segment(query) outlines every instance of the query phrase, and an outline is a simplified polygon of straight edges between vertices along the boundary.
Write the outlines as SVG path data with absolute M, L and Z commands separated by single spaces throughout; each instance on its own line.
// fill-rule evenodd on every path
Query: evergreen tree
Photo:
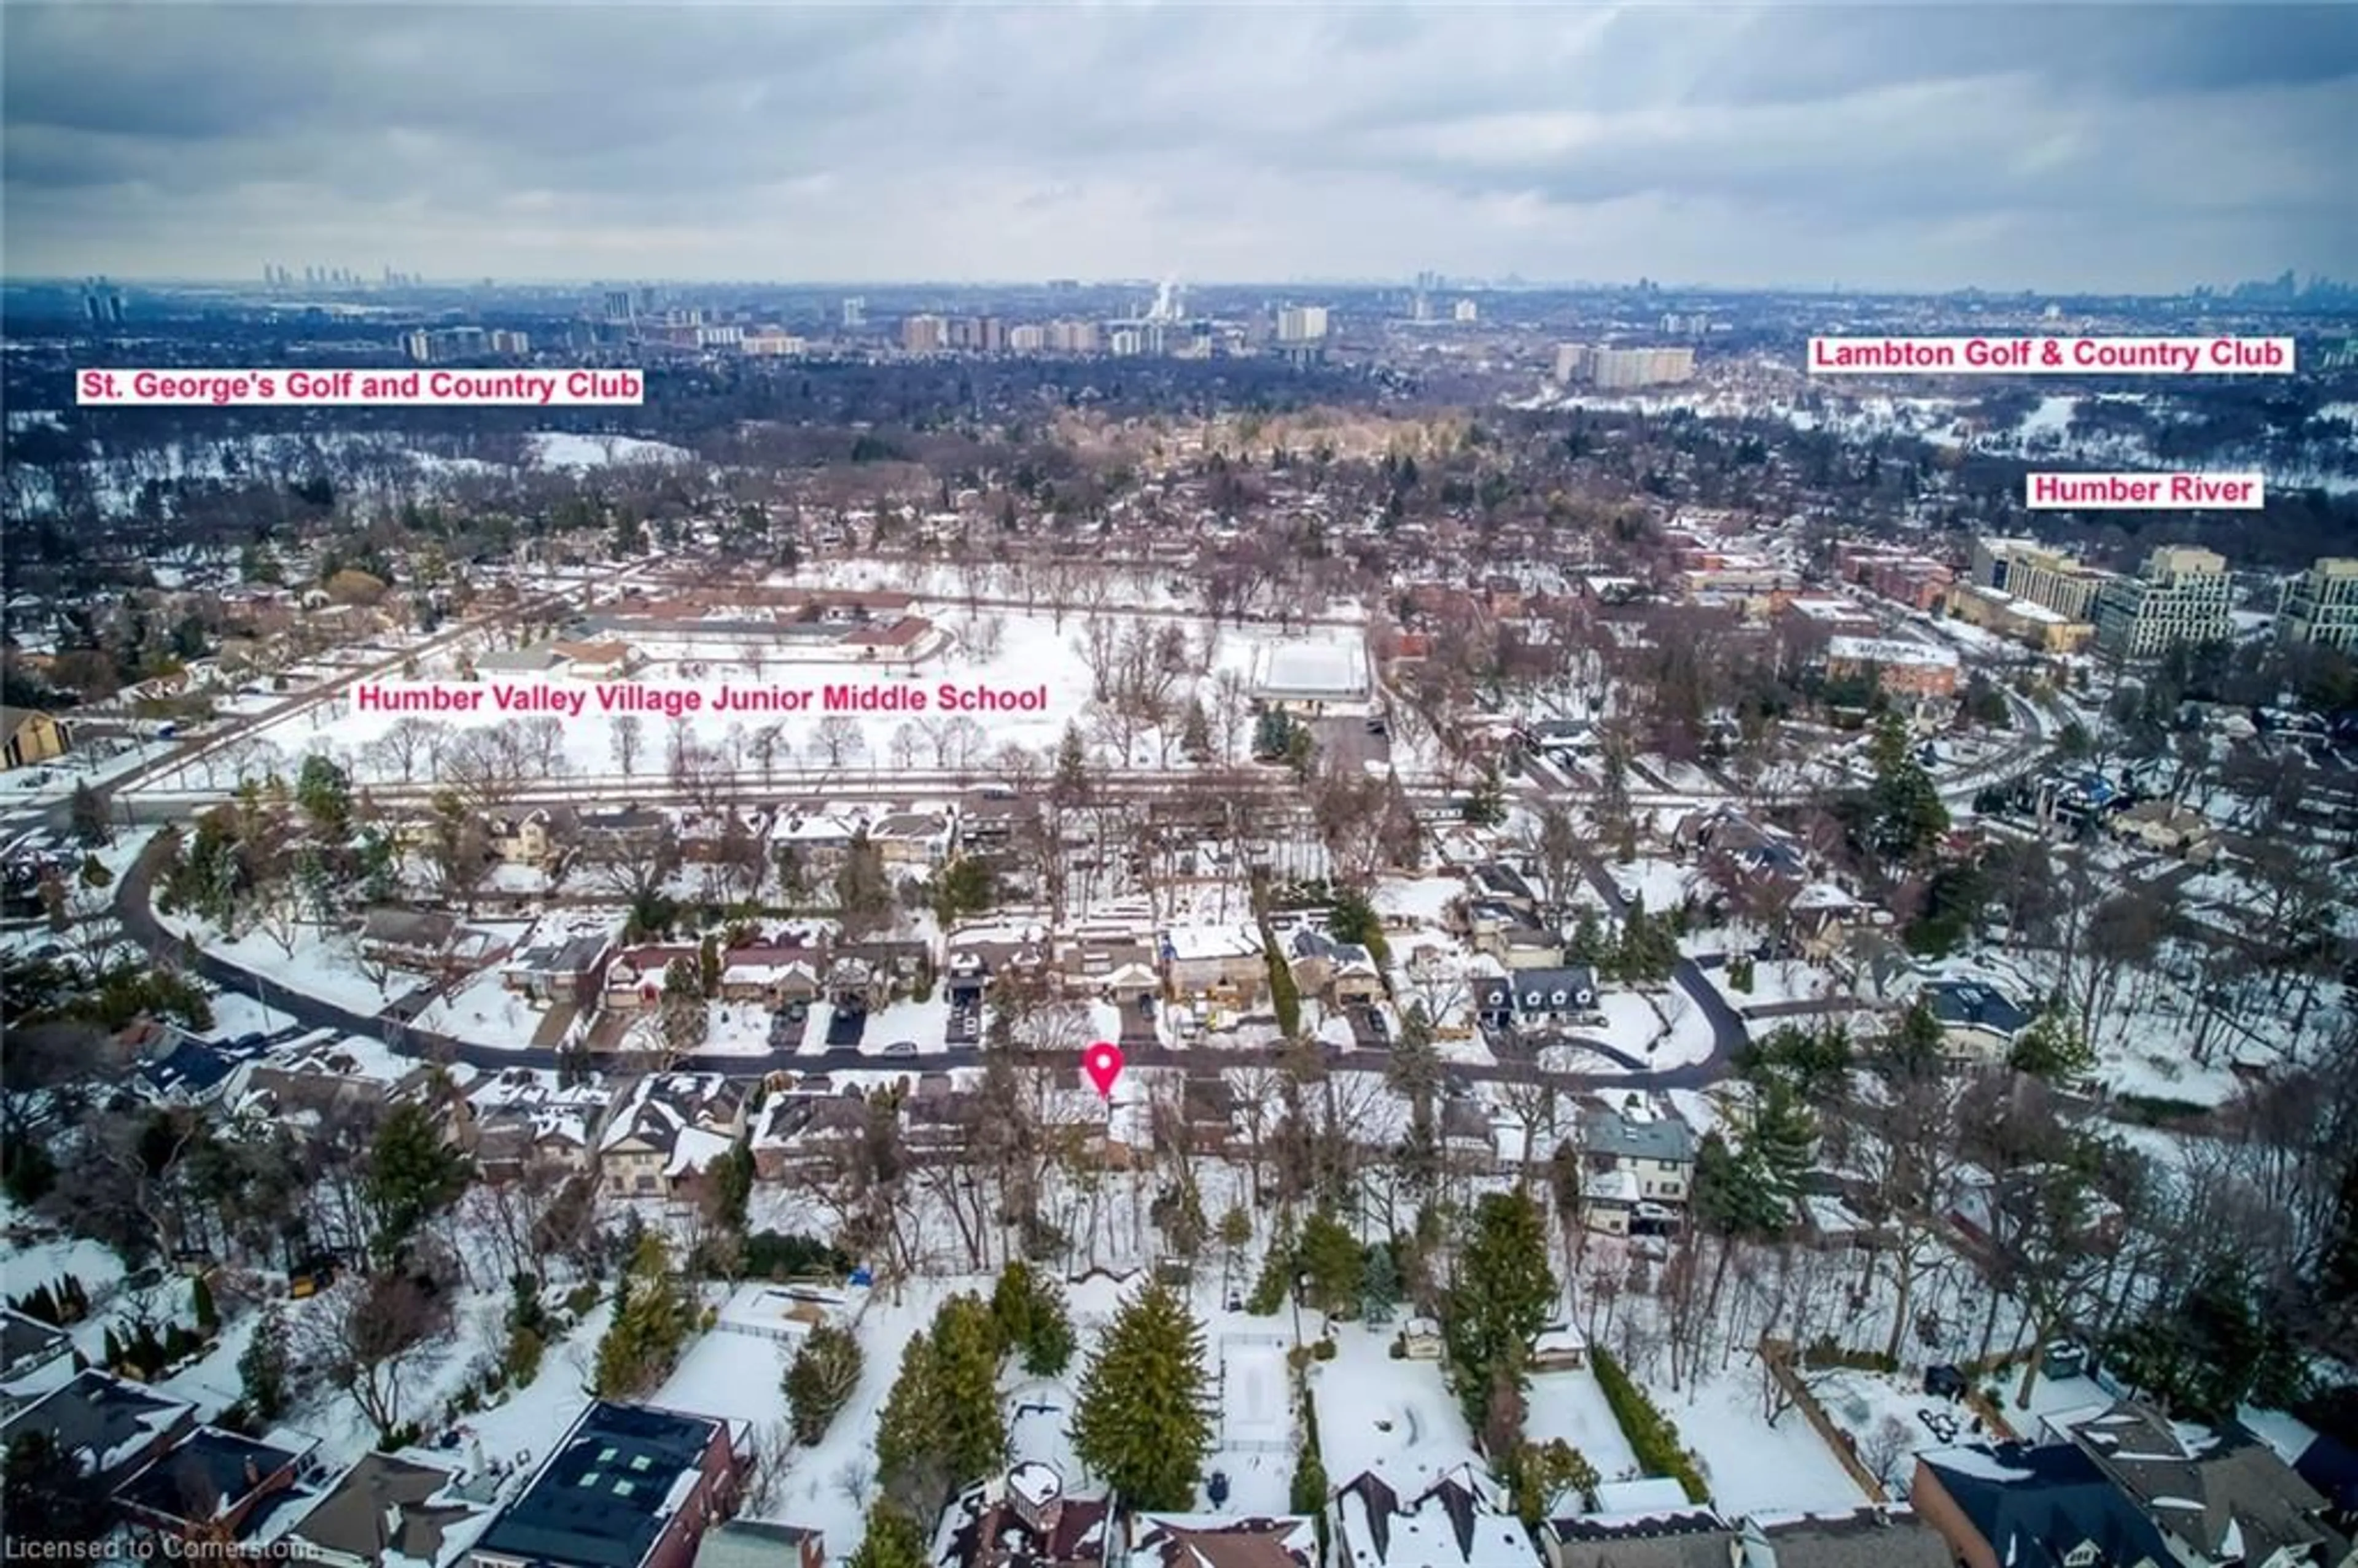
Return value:
M 884 1502 L 920 1517 L 934 1517 L 953 1490 L 943 1453 L 941 1413 L 934 1391 L 934 1353 L 931 1339 L 920 1334 L 907 1342 L 899 1371 L 880 1416 L 875 1449 Z
M 1002 1355 L 1011 1353 L 1029 1340 L 1035 1295 L 1033 1272 L 1029 1262 L 1018 1257 L 1008 1261 L 995 1286 L 990 1305 L 997 1347 Z
M 709 1201 L 712 1217 L 720 1227 L 732 1233 L 743 1232 L 755 1173 L 754 1159 L 749 1143 L 737 1142 L 716 1162 Z
M 997 1390 L 1000 1361 L 990 1309 L 976 1296 L 961 1293 L 944 1305 L 934 1325 L 933 1393 L 937 1404 L 946 1475 L 953 1490 L 996 1473 L 1006 1463 L 1008 1437 Z
M 904 1512 L 889 1501 L 880 1500 L 870 1510 L 862 1541 L 849 1559 L 849 1568 L 927 1568 L 926 1542 L 919 1526 Z
M 673 1059 L 687 1055 L 704 1042 L 710 1024 L 699 965 L 685 957 L 673 958 L 666 967 L 657 1007 L 656 1027 L 663 1049 Z
M 1295 1245 L 1290 1225 L 1282 1217 L 1244 1307 L 1249 1314 L 1266 1316 L 1279 1312 L 1291 1290 L 1295 1264 Z
M 125 1363 L 125 1351 L 114 1325 L 110 1324 L 103 1332 L 103 1366 L 110 1372 L 119 1370 Z
M 430 1112 L 421 1104 L 410 1100 L 395 1107 L 385 1118 L 372 1146 L 362 1188 L 378 1224 L 376 1245 L 382 1256 L 395 1255 L 427 1218 L 454 1202 L 464 1190 L 470 1174 L 465 1155 L 445 1142 Z
M 1503 784 L 1498 767 L 1492 763 L 1486 770 L 1483 777 L 1463 806 L 1462 817 L 1467 824 L 1491 827 L 1504 821 L 1506 811 Z
M 1746 1136 L 1747 1153 L 1757 1153 L 1757 1165 L 1763 1184 L 1788 1220 L 1795 1213 L 1814 1153 L 1818 1131 L 1815 1120 L 1792 1087 L 1782 1077 L 1772 1077 L 1761 1086 Z
M 1305 1433 L 1299 1445 L 1296 1466 L 1290 1484 L 1290 1505 L 1293 1513 L 1317 1518 L 1323 1514 L 1330 1499 L 1327 1479 L 1316 1444 Z
M 1915 1000 L 1886 1038 L 1886 1053 L 1893 1068 L 1907 1075 L 1920 1075 L 1937 1069 L 1942 1047 L 1942 1029 L 1929 1002 L 1920 997 Z
M 1583 905 L 1566 950 L 1569 962 L 1588 968 L 1601 975 L 1608 969 L 1613 954 L 1595 909 Z
M 1306 1277 L 1306 1304 L 1331 1315 L 1344 1314 L 1357 1305 L 1362 1283 L 1362 1249 L 1353 1234 L 1323 1208 L 1313 1214 L 1303 1227 L 1296 1254 L 1300 1270 Z
M 310 822 L 318 840 L 330 847 L 341 847 L 349 837 L 352 826 L 352 800 L 350 782 L 341 768 L 330 759 L 315 752 L 306 756 L 298 773 L 294 798 Z
M 1087 752 L 1083 739 L 1076 722 L 1068 721 L 1059 742 L 1051 785 L 1051 797 L 1060 805 L 1070 806 L 1085 803 L 1089 793 Z
M 989 860 L 979 856 L 960 855 L 952 860 L 934 879 L 933 906 L 937 921 L 946 929 L 965 916 L 990 909 L 998 897 L 995 874 Z
M 1545 1230 L 1541 1216 L 1527 1191 L 1485 1194 L 1476 1206 L 1471 1231 L 1459 1251 L 1442 1317 L 1451 1376 L 1470 1427 L 1482 1432 L 1491 1409 L 1493 1387 L 1501 1378 L 1519 1390 L 1532 1340 L 1545 1325 L 1557 1299 L 1557 1284 L 1548 1266 Z
M 783 1390 L 788 1403 L 791 1426 L 796 1443 L 815 1446 L 855 1390 L 864 1365 L 864 1357 L 857 1336 L 847 1328 L 824 1323 L 813 1328 L 783 1377 Z
M 1029 1335 L 1021 1347 L 1023 1370 L 1033 1377 L 1060 1377 L 1070 1363 L 1077 1344 L 1063 1292 L 1054 1281 L 1040 1282 L 1031 1321 Z
M 1368 1326 L 1379 1326 L 1389 1323 L 1401 1299 L 1401 1281 L 1391 1245 L 1379 1243 L 1367 1248 L 1360 1277 L 1360 1318 Z
M 107 843 L 112 838 L 104 802 L 87 781 L 78 782 L 72 793 L 70 807 L 70 830 L 76 841 L 85 847 L 94 847 Z
M 1212 1444 L 1204 1342 L 1200 1326 L 1171 1289 L 1157 1280 L 1126 1304 L 1111 1325 L 1083 1379 L 1071 1433 L 1075 1451 L 1087 1465 L 1132 1508 L 1155 1511 L 1193 1509 L 1203 1461 Z
M 1252 741 L 1252 751 L 1256 759 L 1266 762 L 1282 760 L 1288 755 L 1291 747 L 1293 726 L 1289 717 L 1282 710 L 1271 708 L 1261 713 L 1256 722 Z
M 200 1331 L 206 1334 L 213 1333 L 219 1327 L 219 1318 L 212 1292 L 205 1276 L 199 1274 L 192 1281 L 192 1309 L 194 1319 Z
M 693 1303 L 684 1279 L 673 1271 L 668 1247 L 661 1236 L 649 1232 L 640 1235 L 629 1266 L 618 1286 L 616 1312 L 596 1352 L 595 1388 L 600 1398 L 629 1399 L 644 1391 L 668 1374 L 693 1325 Z
M 1886 712 L 1880 719 L 1869 752 L 1877 774 L 1868 794 L 1869 848 L 1891 865 L 1903 865 L 1919 860 L 1950 827 L 1949 815 L 1931 777 L 1918 758 L 1905 722 L 1897 713 Z
M 2095 1065 L 2094 1052 L 2067 1010 L 2050 1006 L 2017 1040 L 2009 1054 L 2008 1064 L 2014 1070 L 2066 1084 L 2087 1075 Z
M 1200 764 L 1211 757 L 1213 749 L 1208 715 L 1198 698 L 1190 697 L 1183 709 L 1181 723 L 1180 746 L 1184 756 L 1192 762 Z

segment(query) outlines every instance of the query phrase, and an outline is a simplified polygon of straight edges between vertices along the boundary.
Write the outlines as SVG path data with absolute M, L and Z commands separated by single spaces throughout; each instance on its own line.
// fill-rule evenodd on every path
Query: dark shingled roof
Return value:
M 2083 1452 L 2069 1444 L 2007 1444 L 1933 1450 L 1918 1456 L 2002 1563 L 2019 1568 L 2061 1568 L 2068 1552 L 2083 1542 L 2093 1542 L 2107 1563 L 2134 1563 L 2144 1557 L 2161 1564 L 2174 1560 L 2157 1529 Z
M 590 1406 L 525 1494 L 501 1513 L 477 1544 L 480 1551 L 540 1563 L 593 1568 L 635 1568 L 655 1543 L 669 1516 L 665 1507 L 682 1473 L 698 1470 L 720 1422 L 666 1411 L 601 1401 Z

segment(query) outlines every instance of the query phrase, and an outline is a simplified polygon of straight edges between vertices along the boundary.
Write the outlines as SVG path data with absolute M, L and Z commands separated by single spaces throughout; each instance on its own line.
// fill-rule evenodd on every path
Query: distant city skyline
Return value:
M 2358 272 L 2358 184 L 2345 150 L 2358 111 L 2358 8 L 2277 5 L 1565 10 L 1517 7 L 481 7 L 36 4 L 5 7 L 4 269 L 6 276 L 259 283 L 263 265 L 347 266 L 370 282 L 386 266 L 437 281 L 979 285 L 1060 276 L 1314 287 L 1403 283 L 1419 273 L 1739 289 L 2166 295 L 2240 279 Z

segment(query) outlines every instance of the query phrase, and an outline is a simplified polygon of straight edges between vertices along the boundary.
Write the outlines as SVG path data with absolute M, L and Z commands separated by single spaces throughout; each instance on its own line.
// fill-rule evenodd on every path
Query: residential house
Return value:
M 532 943 L 513 954 L 502 969 L 503 988 L 546 1004 L 584 1007 L 596 1005 L 604 984 L 607 966 L 614 954 L 614 939 L 603 933 L 562 933 Z
M 625 1090 L 599 1141 L 600 1169 L 605 1191 L 618 1195 L 652 1196 L 678 1200 L 698 1196 L 711 1171 L 745 1132 L 745 1092 L 719 1074 L 667 1073 L 645 1075 Z
M 2216 858 L 2219 849 L 2217 831 L 2208 817 L 2197 810 L 2165 800 L 2143 800 L 2111 818 L 2106 827 L 2116 836 L 2158 853 L 2177 855 L 2198 864 L 2206 864 Z
M 1469 898 L 1464 906 L 1463 920 L 1476 951 L 1491 956 L 1510 971 L 1561 967 L 1564 954 L 1562 938 L 1556 931 L 1541 926 L 1526 903 L 1497 897 Z
M 1066 995 L 1095 995 L 1125 1007 L 1150 1005 L 1161 996 L 1163 979 L 1155 966 L 1157 954 L 1151 931 L 1120 922 L 1083 926 L 1059 935 L 1055 942 L 1054 966 Z
M 135 1530 L 170 1539 L 178 1546 L 163 1549 L 164 1557 L 196 1556 L 201 1548 L 220 1548 L 265 1537 L 274 1517 L 281 1528 L 294 1517 L 280 1510 L 308 1499 L 308 1494 L 297 1494 L 297 1473 L 308 1451 L 265 1444 L 208 1425 L 197 1428 L 114 1490 L 113 1499 Z
M 1918 1517 L 1944 1539 L 1958 1563 L 1974 1568 L 2176 1568 L 2177 1560 L 2155 1526 L 2084 1453 L 2067 1443 L 1972 1444 L 1920 1452 L 1909 1498 Z
M 1924 986 L 1919 996 L 1941 1026 L 1942 1057 L 1954 1065 L 1985 1066 L 2006 1063 L 2020 1037 L 2034 1023 L 2033 1016 L 1993 987 L 1980 982 L 1952 980 Z
M 1903 1508 L 1868 1507 L 1843 1514 L 1758 1515 L 1744 1519 L 1739 1533 L 1740 1552 L 1735 1568 L 1951 1568 L 1955 1560 L 1944 1537 Z
M 940 866 L 949 859 L 957 836 L 955 808 L 940 812 L 913 810 L 887 812 L 869 823 L 867 838 L 887 867 L 927 869 Z
M 1823 961 L 1844 951 L 1854 933 L 1870 921 L 1870 909 L 1840 887 L 1830 882 L 1817 881 L 1801 886 L 1786 904 L 1786 932 L 1800 955 L 1813 961 Z
M 1406 1501 L 1377 1471 L 1364 1472 L 1335 1493 L 1331 1513 L 1331 1563 L 1341 1568 L 1536 1568 L 1540 1555 L 1493 1482 L 1470 1463 L 1442 1476 Z
M 858 1096 L 814 1092 L 773 1094 L 763 1105 L 750 1141 L 757 1178 L 767 1181 L 784 1180 L 801 1172 L 826 1168 L 866 1138 L 869 1123 L 869 1106 Z
M 1178 925 L 1163 931 L 1159 945 L 1164 978 L 1176 1000 L 1206 1000 L 1225 1006 L 1243 1007 L 1260 995 L 1268 984 L 1267 955 L 1260 931 L 1249 924 Z
M 71 747 L 70 729 L 47 712 L 11 707 L 0 707 L 0 771 L 33 766 L 59 758 Z
M 295 1042 L 278 1053 L 245 1066 L 243 1084 L 235 1087 L 236 1108 L 241 1114 L 280 1117 L 304 1113 L 326 1115 L 356 1109 L 379 1109 L 428 1095 L 434 1084 L 436 1069 L 421 1061 L 394 1054 L 380 1043 L 362 1036 L 338 1038 L 323 1030 L 328 1038 Z M 450 1070 L 454 1081 L 471 1076 L 471 1070 L 460 1065 Z
M 522 1495 L 500 1510 L 466 1558 L 470 1568 L 692 1568 L 702 1535 L 737 1506 L 744 1459 L 733 1447 L 729 1422 L 600 1400 L 583 1411 Z
M 498 1182 L 519 1179 L 541 1169 L 568 1175 L 584 1173 L 590 1167 L 594 1131 L 608 1105 L 607 1091 L 593 1084 L 561 1086 L 554 1074 L 514 1067 L 500 1073 L 469 1095 L 471 1111 L 465 1140 L 484 1179 Z
M 1380 1000 L 1384 994 L 1382 976 L 1367 946 L 1338 941 L 1304 925 L 1293 932 L 1284 947 L 1299 995 L 1315 997 L 1336 1004 L 1370 1003 Z
M 1487 1031 L 1528 1036 L 1563 1030 L 1588 1021 L 1595 1013 L 1597 996 L 1593 972 L 1583 966 L 1523 969 L 1503 977 L 1486 978 L 1475 982 L 1475 1011 L 1478 1021 Z
M 570 678 L 599 681 L 624 680 L 644 662 L 630 644 L 618 641 L 582 642 L 558 641 L 549 647 L 559 666 Z
M 819 994 L 824 955 L 818 945 L 800 936 L 789 935 L 769 944 L 749 944 L 722 953 L 719 991 L 721 1000 L 755 1001 L 771 1008 L 814 1001 Z
M 464 1494 L 462 1476 L 433 1457 L 368 1454 L 330 1484 L 295 1523 L 285 1540 L 288 1555 L 338 1568 L 381 1568 L 395 1558 L 431 1568 L 448 1568 L 472 1541 L 489 1514 L 488 1503 Z
M 2328 1500 L 2257 1438 L 2239 1427 L 2222 1433 L 2191 1433 L 2141 1402 L 2122 1400 L 2046 1416 L 2043 1423 L 2050 1435 L 2073 1444 L 2149 1519 L 2180 1563 L 2235 1563 L 2246 1568 L 2347 1568 L 2353 1559 L 2353 1540 L 2327 1520 Z
M 196 1424 L 195 1407 L 103 1371 L 88 1370 L 9 1417 L 0 1427 L 0 1449 L 27 1432 L 44 1432 L 58 1449 L 75 1457 L 99 1486 L 110 1489 L 166 1452 Z
M 1708 1508 L 1684 1508 L 1625 1514 L 1596 1514 L 1548 1521 L 1541 1532 L 1541 1542 L 1550 1568 L 1726 1568 L 1738 1563 L 1738 1537 L 1732 1527 Z
M 1109 1568 L 1113 1560 L 1114 1522 L 1111 1498 L 1067 1497 L 1058 1470 L 1045 1463 L 1029 1461 L 968 1488 L 944 1509 L 929 1559 L 936 1568 Z
M 824 1568 L 827 1559 L 824 1533 L 815 1528 L 743 1519 L 729 1519 L 707 1530 L 697 1550 L 693 1568 Z
M 476 677 L 547 675 L 557 672 L 563 662 L 551 644 L 542 643 L 525 647 L 487 650 L 474 655 L 471 663 Z
M 1616 1235 L 1655 1233 L 1674 1227 L 1692 1189 L 1695 1157 L 1693 1132 L 1680 1118 L 1639 1102 L 1620 1108 L 1593 1107 L 1581 1119 L 1583 1222 L 1592 1229 Z
M 654 856 L 673 834 L 669 816 L 659 810 L 633 806 L 576 811 L 570 827 L 576 852 L 583 859 L 597 863 L 618 863 Z
M 578 829 L 578 817 L 570 806 L 537 808 L 518 814 L 495 812 L 486 818 L 487 839 L 492 853 L 503 863 L 553 873 Z
M 697 946 L 678 944 L 648 944 L 626 948 L 615 954 L 605 970 L 601 989 L 602 1005 L 609 1010 L 630 1011 L 651 1008 L 660 1002 L 669 966 L 676 960 L 685 960 L 692 966 L 700 965 L 700 950 Z
M 1305 1516 L 1246 1517 L 1216 1514 L 1133 1514 L 1128 1526 L 1130 1542 L 1126 1568 L 1318 1568 L 1321 1561 L 1315 1519 Z
M 0 1416 L 5 1415 L 63 1386 L 73 1378 L 75 1348 L 70 1336 L 61 1329 L 11 1308 L 0 1308 Z
M 378 907 L 366 912 L 359 939 L 358 948 L 362 958 L 389 968 L 425 972 L 439 971 L 451 962 L 460 923 L 456 915 L 441 911 Z
M 806 880 L 821 881 L 834 874 L 865 830 L 869 822 L 866 813 L 851 807 L 831 807 L 805 804 L 779 807 L 767 835 L 773 859 L 783 849 L 790 846 L 798 855 Z
M 958 1161 L 968 1156 L 976 1137 L 981 1101 L 975 1094 L 957 1088 L 946 1073 L 920 1074 L 912 1092 L 903 1098 L 899 1108 L 903 1152 L 915 1164 Z M 1092 1130 L 1068 1126 L 1062 1130 L 1086 1138 Z

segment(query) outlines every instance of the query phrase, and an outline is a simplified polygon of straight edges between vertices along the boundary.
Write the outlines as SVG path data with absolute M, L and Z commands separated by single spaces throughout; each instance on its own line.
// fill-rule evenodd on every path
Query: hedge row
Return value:
M 1693 1452 L 1682 1445 L 1675 1423 L 1666 1418 L 1606 1351 L 1592 1346 L 1591 1358 L 1599 1384 L 1640 1468 L 1648 1475 L 1671 1477 L 1679 1481 L 1693 1504 L 1704 1505 L 1710 1498 Z

